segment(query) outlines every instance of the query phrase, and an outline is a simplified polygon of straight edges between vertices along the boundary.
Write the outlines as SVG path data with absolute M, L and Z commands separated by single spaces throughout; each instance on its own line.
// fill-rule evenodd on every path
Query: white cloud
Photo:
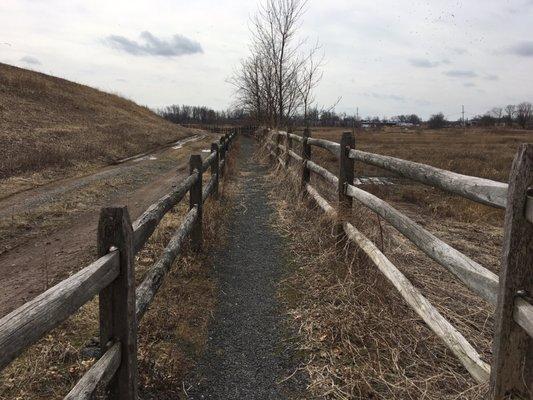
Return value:
M 471 70 L 451 70 L 449 71 L 443 72 L 446 76 L 458 78 L 474 78 L 478 76 L 476 72 Z

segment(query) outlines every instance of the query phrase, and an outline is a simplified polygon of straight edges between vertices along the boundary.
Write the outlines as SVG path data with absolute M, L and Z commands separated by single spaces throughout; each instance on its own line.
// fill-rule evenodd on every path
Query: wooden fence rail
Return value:
M 137 400 L 137 326 L 154 298 L 173 262 L 180 253 L 183 244 L 189 236 L 192 248 L 200 252 L 202 241 L 202 205 L 211 195 L 217 196 L 219 177 L 223 174 L 227 152 L 237 136 L 236 132 L 224 134 L 218 143 L 212 143 L 211 153 L 203 162 L 199 155 L 191 155 L 190 174 L 171 192 L 152 205 L 135 221 L 130 223 L 127 207 L 102 208 L 98 230 L 98 250 L 100 258 L 70 277 L 0 319 L 0 369 L 4 368 L 22 352 L 64 321 L 98 294 L 100 298 L 100 335 L 101 357 L 78 382 L 65 399 L 90 399 L 97 388 L 102 385 L 108 385 L 111 397 L 122 400 Z M 134 255 L 143 248 L 165 215 L 184 198 L 188 192 L 190 200 L 190 210 L 154 265 L 150 268 L 141 284 L 135 289 L 134 272 Z M 210 180 L 202 191 L 202 173 L 211 168 Z
M 355 150 L 353 133 L 344 133 L 340 144 L 328 140 L 311 138 L 310 130 L 305 130 L 302 136 L 280 131 L 270 131 L 266 143 L 270 153 L 283 166 L 290 166 L 289 159 L 296 160 L 301 172 L 302 189 L 332 220 L 336 226 L 341 226 L 345 236 L 361 248 L 399 292 L 402 297 L 456 356 L 477 382 L 490 382 L 490 399 L 501 400 L 512 393 L 533 399 L 533 265 L 533 145 L 522 145 L 513 164 L 509 184 L 463 175 L 422 164 L 387 156 Z M 347 163 L 347 159 L 370 164 L 414 180 L 486 205 L 506 209 L 503 255 L 500 277 L 447 244 L 378 197 L 354 185 L 353 164 Z M 484 362 L 472 346 L 437 310 L 373 243 L 344 218 L 351 205 L 347 197 L 377 213 L 432 259 L 449 270 L 468 287 L 489 303 L 496 305 L 492 367 Z M 339 177 L 311 160 L 311 145 L 323 148 L 335 155 L 339 161 Z M 310 173 L 314 173 L 328 183 L 339 196 L 338 208 L 333 207 L 310 184 Z M 292 150 L 292 141 L 302 142 L 302 157 Z M 280 150 L 284 152 L 285 158 L 280 157 Z M 281 142 L 280 138 L 285 138 L 285 147 Z

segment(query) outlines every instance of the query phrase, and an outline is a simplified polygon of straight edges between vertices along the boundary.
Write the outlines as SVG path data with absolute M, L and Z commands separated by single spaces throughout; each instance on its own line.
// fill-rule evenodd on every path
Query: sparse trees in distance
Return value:
M 392 118 L 391 120 L 396 122 L 403 123 L 407 123 L 415 125 L 419 125 L 422 121 L 418 115 L 414 114 L 409 114 L 411 115 L 399 115 Z
M 472 121 L 477 124 L 483 126 L 494 126 L 498 124 L 504 123 L 509 126 L 511 126 L 515 123 L 524 129 L 526 129 L 533 121 L 533 105 L 529 102 L 523 102 L 517 105 L 510 104 L 503 107 L 494 107 L 483 115 L 479 115 L 473 118 Z
M 235 109 L 224 111 L 217 111 L 205 106 L 173 105 L 165 107 L 155 111 L 164 118 L 174 123 L 181 124 L 188 124 L 192 123 L 203 124 L 215 124 L 238 123 L 245 123 L 250 117 L 241 109 Z
M 499 122 L 501 122 L 503 115 L 503 108 L 501 107 L 496 107 L 492 108 L 489 114 Z
M 506 119 L 507 123 L 512 123 L 515 116 L 516 111 L 516 107 L 517 106 L 510 104 L 506 106 L 505 105 L 505 109 Z
M 527 126 L 531 121 L 533 117 L 533 107 L 531 103 L 529 102 L 524 102 L 517 105 L 516 110 L 516 120 L 520 127 L 521 126 L 524 130 Z

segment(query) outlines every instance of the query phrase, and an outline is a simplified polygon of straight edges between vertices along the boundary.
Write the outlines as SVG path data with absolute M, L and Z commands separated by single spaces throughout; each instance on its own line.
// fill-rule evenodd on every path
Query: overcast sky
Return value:
M 316 93 L 320 104 L 329 105 L 342 98 L 335 110 L 353 114 L 357 106 L 361 115 L 391 116 L 402 113 L 417 113 L 423 117 L 441 111 L 451 118 L 458 118 L 463 103 L 468 115 L 483 113 L 494 106 L 533 100 L 533 0 L 334 0 L 328 1 L 310 0 L 300 34 L 321 41 L 325 55 L 324 77 Z M 242 58 L 246 56 L 249 37 L 249 18 L 255 11 L 258 3 L 248 0 L 153 0 L 147 1 L 91 0 L 0 0 L 0 62 L 33 69 L 123 95 L 141 104 L 156 107 L 172 104 L 206 105 L 219 109 L 231 106 L 232 88 L 227 79 Z

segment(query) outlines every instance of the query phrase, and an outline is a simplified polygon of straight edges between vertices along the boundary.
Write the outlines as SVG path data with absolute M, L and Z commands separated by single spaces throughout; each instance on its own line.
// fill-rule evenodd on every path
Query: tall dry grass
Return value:
M 285 179 L 279 183 L 285 190 L 273 192 L 272 197 L 278 214 L 274 224 L 288 240 L 290 249 L 288 258 L 291 274 L 282 285 L 281 293 L 298 334 L 297 341 L 305 361 L 301 367 L 309 374 L 309 397 L 340 399 L 483 399 L 486 387 L 477 384 L 446 347 L 403 301 L 394 288 L 354 245 L 347 244 L 339 251 L 333 226 L 311 202 L 301 202 L 300 195 L 286 190 L 290 185 Z M 404 262 L 402 270 L 410 280 L 426 294 L 432 292 L 431 300 L 486 357 L 490 354 L 490 335 L 491 323 L 488 310 L 472 295 L 454 283 L 454 279 L 433 266 L 426 265 L 405 243 L 398 243 L 386 232 L 384 236 L 384 243 L 380 243 L 380 232 L 371 215 L 357 212 L 349 217 L 353 223 L 375 241 L 395 263 L 401 257 Z

